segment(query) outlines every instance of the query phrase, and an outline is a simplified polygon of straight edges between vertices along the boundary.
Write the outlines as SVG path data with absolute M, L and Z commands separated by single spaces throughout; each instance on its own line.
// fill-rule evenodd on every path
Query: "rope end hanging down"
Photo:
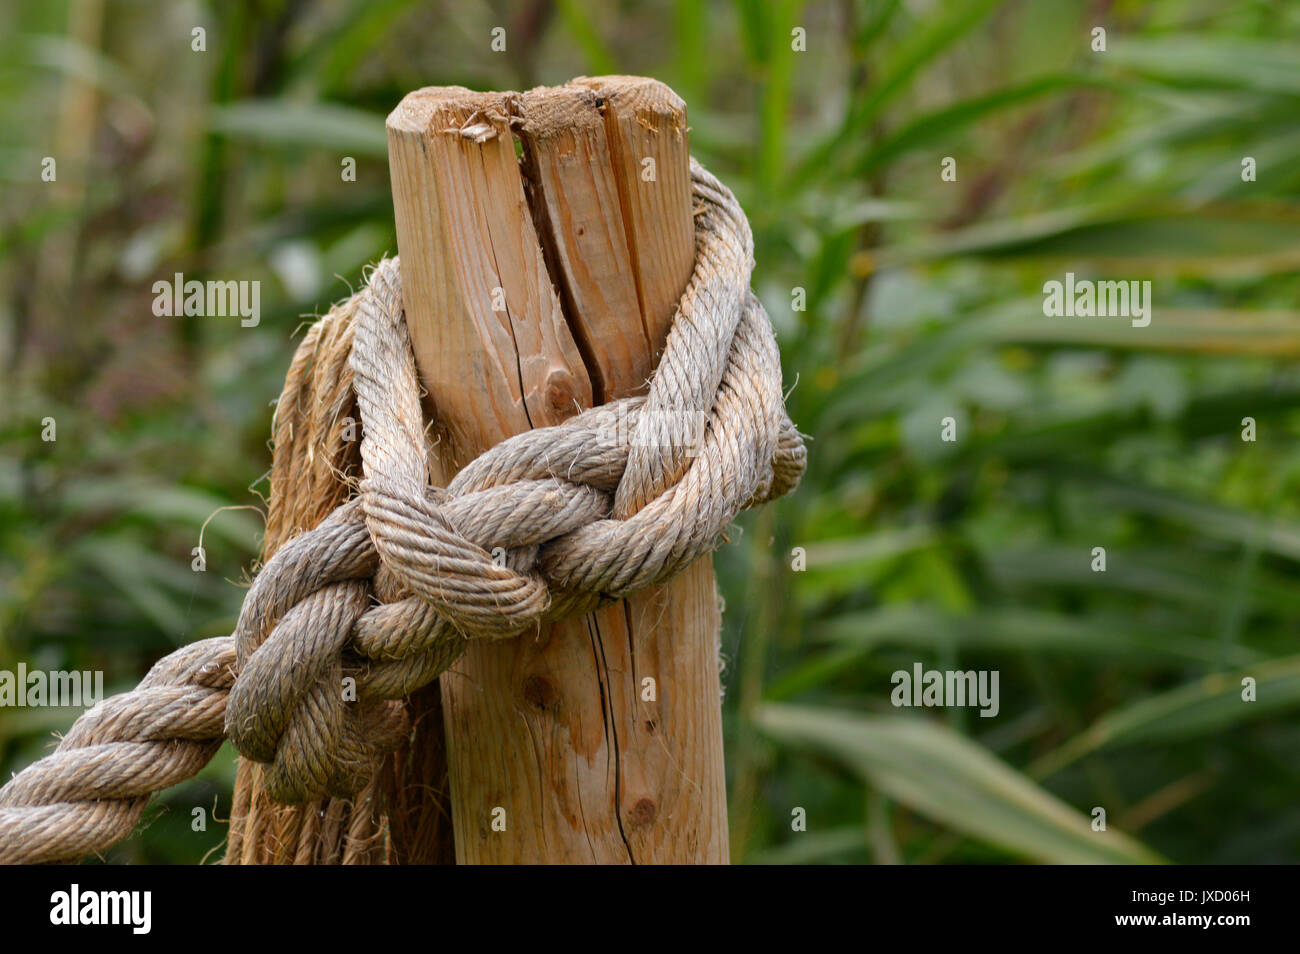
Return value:
M 753 242 L 743 212 L 727 187 L 692 160 L 697 260 L 647 396 L 610 401 L 559 424 L 510 437 L 469 463 L 445 489 L 430 486 L 418 381 L 402 309 L 399 262 L 380 261 L 364 289 L 338 307 L 353 321 L 350 360 L 363 431 L 361 490 L 317 526 L 281 547 L 255 578 L 232 636 L 193 643 L 160 660 L 135 690 L 110 698 L 82 716 L 52 754 L 25 769 L 0 790 L 0 863 L 68 861 L 103 850 L 132 833 L 152 794 L 195 775 L 227 737 L 248 758 L 265 763 L 268 794 L 286 804 L 357 792 L 408 730 L 402 699 L 439 676 L 474 638 L 508 638 L 546 621 L 583 612 L 664 581 L 715 547 L 739 511 L 792 492 L 806 468 L 806 450 L 784 407 L 779 354 L 768 317 L 749 287 Z M 339 690 L 350 677 L 355 700 Z

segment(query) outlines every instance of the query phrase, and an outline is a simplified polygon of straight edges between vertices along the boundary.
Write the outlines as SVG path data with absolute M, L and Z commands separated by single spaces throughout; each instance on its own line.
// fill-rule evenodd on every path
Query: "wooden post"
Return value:
M 670 89 L 650 79 L 605 76 L 519 96 L 434 87 L 409 94 L 387 120 L 406 319 L 440 439 L 434 478 L 444 482 L 482 450 L 527 427 L 556 423 L 592 403 L 643 391 L 668 333 L 675 304 L 691 273 L 694 246 L 685 108 Z M 704 558 L 672 581 L 602 610 L 503 642 L 476 641 L 441 682 L 457 860 L 463 863 L 725 863 L 727 848 L 718 661 L 719 614 L 711 561 Z M 514 128 L 522 143 L 525 180 L 515 156 Z

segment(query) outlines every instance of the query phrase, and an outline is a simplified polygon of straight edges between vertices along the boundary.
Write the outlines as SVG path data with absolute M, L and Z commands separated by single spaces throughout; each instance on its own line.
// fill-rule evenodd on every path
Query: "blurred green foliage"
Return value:
M 943 862 L 1058 861 L 1295 862 L 1300 859 L 1299 759 L 1300 405 L 1300 204 L 1300 72 L 1295 69 L 1300 7 L 1282 2 L 992 2 L 988 0 L 661 0 L 416 3 L 409 0 L 250 0 L 226 3 L 63 0 L 9 4 L 0 11 L 0 400 L 0 668 L 104 669 L 110 690 L 126 688 L 175 644 L 230 631 L 259 544 L 261 517 L 225 506 L 262 506 L 272 403 L 303 322 L 349 291 L 366 263 L 395 248 L 382 119 L 406 91 L 433 83 L 520 89 L 608 71 L 656 75 L 688 100 L 693 152 L 737 192 L 756 231 L 756 284 L 781 337 L 793 419 L 810 438 L 810 471 L 798 495 L 746 517 L 716 558 L 724 596 L 725 712 L 734 855 L 739 862 Z M 190 830 L 195 805 L 227 814 L 234 762 L 227 749 L 201 777 L 161 798 L 144 833 L 109 853 L 110 861 L 196 862 L 221 843 L 224 827 Z M 1043 317 L 1042 284 L 1071 270 L 1082 277 L 1153 281 L 1153 323 Z M 262 323 L 154 317 L 151 284 L 172 275 L 262 280 Z M 999 670 L 1002 708 L 994 720 L 963 708 L 916 712 L 890 706 L 891 672 L 926 668 Z M 6 774 L 37 758 L 76 715 L 64 709 L 0 709 L 0 766 Z M 189 567 L 203 525 L 208 573 Z M 492 27 L 507 27 L 507 53 L 490 51 Z M 1241 702 L 1241 677 L 1257 680 L 1258 702 Z M 42 157 L 57 157 L 57 182 L 41 181 Z M 1106 808 L 1108 832 L 1088 828 L 1095 806 Z M 942 418 L 955 418 L 959 440 L 939 440 Z M 341 181 L 342 157 L 356 157 L 357 181 Z M 39 439 L 45 417 L 57 420 L 57 442 Z M 794 809 L 806 810 L 808 832 L 791 832 Z M 940 179 L 943 158 L 956 159 L 956 182 Z M 1106 572 L 1090 569 L 1096 546 L 1107 550 Z M 1241 440 L 1245 417 L 1256 420 L 1258 441 Z M 1107 50 L 1092 50 L 1094 27 L 1107 29 Z

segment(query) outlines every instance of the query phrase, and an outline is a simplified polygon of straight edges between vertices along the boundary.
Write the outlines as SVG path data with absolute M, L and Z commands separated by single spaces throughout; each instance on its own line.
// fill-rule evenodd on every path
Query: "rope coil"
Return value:
M 461 654 L 467 638 L 505 638 L 551 620 L 582 613 L 667 579 L 714 547 L 740 510 L 791 492 L 807 464 L 802 441 L 784 409 L 779 355 L 768 317 L 749 287 L 753 241 L 744 215 L 730 191 L 692 159 L 697 259 L 647 396 L 617 400 L 555 425 L 510 437 L 469 463 L 445 489 L 430 486 L 418 379 L 403 313 L 398 260 L 381 261 L 352 301 L 355 326 L 350 361 L 363 426 L 361 491 L 315 527 L 282 546 L 253 581 L 233 636 L 194 642 L 159 661 L 135 690 L 109 699 L 80 717 L 54 753 L 17 774 L 0 792 L 0 863 L 64 860 L 103 850 L 131 833 L 152 794 L 196 774 L 227 737 L 245 757 L 266 763 L 267 791 L 286 804 L 356 792 L 409 729 L 401 699 L 438 676 Z M 683 440 L 682 420 L 707 421 L 697 441 Z

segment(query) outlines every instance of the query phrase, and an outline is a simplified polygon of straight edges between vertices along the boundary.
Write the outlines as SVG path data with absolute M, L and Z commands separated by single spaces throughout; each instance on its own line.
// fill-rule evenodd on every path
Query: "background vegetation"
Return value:
M 609 71 L 656 75 L 688 100 L 693 151 L 739 194 L 757 234 L 756 285 L 779 330 L 794 420 L 811 438 L 810 472 L 799 495 L 750 517 L 717 559 L 725 597 L 725 705 L 734 853 L 737 861 L 946 863 L 1024 861 L 1294 862 L 1300 859 L 1300 661 L 1295 638 L 1300 617 L 1300 311 L 1298 5 L 1260 0 L 1135 3 L 960 0 L 706 0 L 471 2 L 280 0 L 210 3 L 121 0 L 43 0 L 0 7 L 0 668 L 104 669 L 110 691 L 132 686 L 155 658 L 186 641 L 231 630 L 262 527 L 254 507 L 265 494 L 271 406 L 304 320 L 347 293 L 366 263 L 395 248 L 382 119 L 406 91 L 431 83 L 521 89 Z M 109 854 L 110 861 L 197 862 L 223 839 L 223 825 L 190 831 L 194 804 L 228 812 L 233 761 L 227 748 L 202 777 L 164 796 L 145 831 Z M 1069 270 L 1082 277 L 1152 280 L 1156 312 L 1145 330 L 1119 320 L 1044 318 L 1041 285 Z M 262 281 L 262 324 L 154 317 L 151 284 L 174 274 Z M 1001 714 L 891 708 L 890 673 L 913 666 L 1000 671 Z M 68 710 L 0 709 L 0 769 L 6 775 L 36 758 L 76 715 Z M 1257 679 L 1259 702 L 1240 702 L 1240 675 Z M 189 569 L 203 527 L 208 573 Z M 1109 832 L 1091 833 L 1086 817 L 1105 806 Z M 492 27 L 507 27 L 508 53 L 490 51 Z M 944 416 L 957 418 L 959 441 L 938 440 Z M 45 155 L 57 156 L 58 182 L 39 180 Z M 341 157 L 357 158 L 357 182 L 340 181 Z M 44 417 L 57 418 L 57 443 L 39 439 Z M 957 182 L 940 181 L 942 158 L 957 159 Z M 807 809 L 808 832 L 791 832 L 793 808 Z M 1257 160 L 1258 181 L 1241 181 L 1242 157 Z M 1090 570 L 1095 546 L 1107 548 L 1107 572 Z M 193 27 L 206 28 L 206 53 L 190 49 Z M 1242 442 L 1242 418 L 1257 421 L 1258 441 Z M 1105 53 L 1090 49 L 1095 26 L 1108 30 Z M 806 30 L 807 53 L 790 49 L 793 28 Z M 806 548 L 807 571 L 792 570 L 792 548 Z M 807 310 L 792 311 L 793 288 L 806 289 Z

